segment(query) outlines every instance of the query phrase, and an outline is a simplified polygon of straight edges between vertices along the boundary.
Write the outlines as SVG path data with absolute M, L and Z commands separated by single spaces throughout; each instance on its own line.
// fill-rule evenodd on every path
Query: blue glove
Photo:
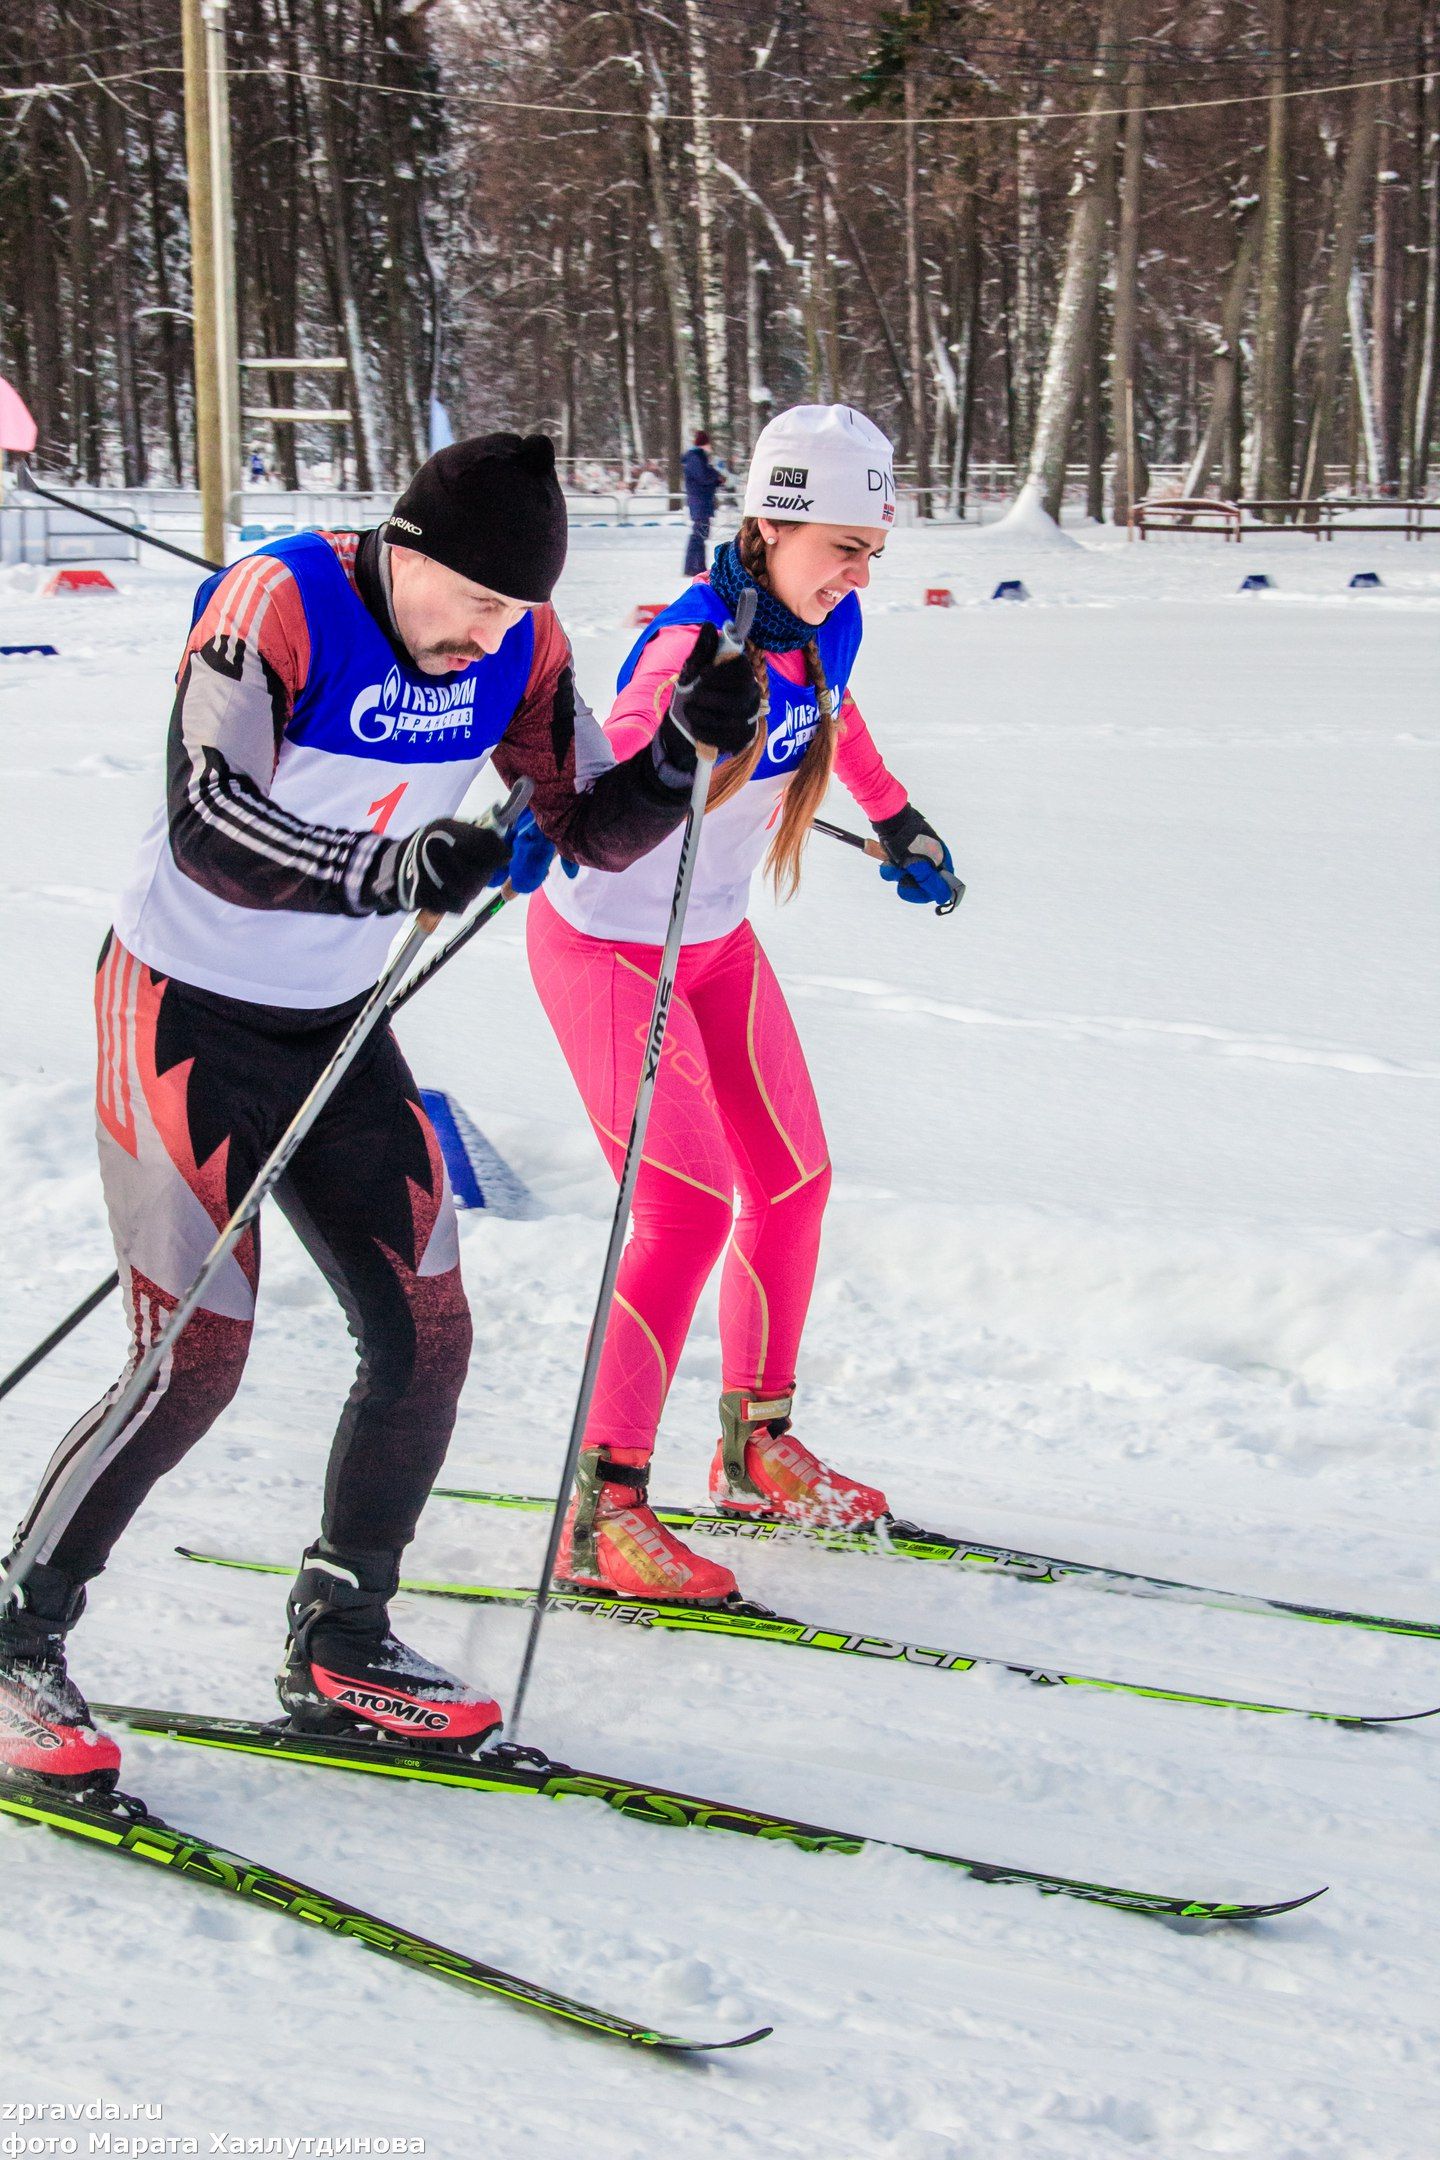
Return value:
M 951 851 L 929 823 L 909 804 L 889 818 L 871 822 L 891 859 L 880 868 L 880 878 L 895 885 L 898 898 L 913 904 L 934 905 L 939 913 L 951 913 L 963 896 L 964 884 L 955 876 Z
M 516 894 L 527 894 L 537 889 L 545 880 L 556 851 L 554 843 L 544 834 L 528 807 L 521 814 L 511 831 L 511 851 L 508 863 L 495 873 L 488 882 L 492 885 L 510 884 Z
M 931 904 L 946 911 L 955 901 L 955 888 L 942 874 L 942 870 L 953 874 L 953 863 L 949 849 L 941 842 L 942 860 L 938 865 L 922 854 L 911 856 L 905 864 L 885 864 L 879 869 L 882 880 L 895 884 L 899 899 L 915 904 Z

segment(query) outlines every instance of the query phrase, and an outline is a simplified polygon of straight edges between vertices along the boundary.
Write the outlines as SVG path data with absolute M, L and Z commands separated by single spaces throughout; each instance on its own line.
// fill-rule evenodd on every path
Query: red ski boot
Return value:
M 49 1565 L 34 1565 L 17 1593 L 0 1611 L 0 1770 L 76 1793 L 113 1790 L 122 1760 L 116 1743 L 93 1725 L 87 1703 L 66 1672 L 64 1638 L 84 1607 L 85 1591 Z
M 729 1569 L 695 1553 L 659 1523 L 647 1503 L 648 1468 L 615 1462 L 602 1448 L 583 1451 L 556 1561 L 555 1581 L 563 1587 L 598 1590 L 625 1597 L 714 1604 L 737 1595 L 737 1582 Z
M 340 1551 L 321 1540 L 308 1549 L 288 1601 L 289 1634 L 286 1663 L 277 1677 L 277 1691 L 293 1728 L 306 1733 L 337 1734 L 384 1743 L 398 1739 L 409 1745 L 468 1755 L 477 1754 L 502 1725 L 498 1703 L 421 1655 L 392 1634 L 387 1603 L 398 1585 L 398 1557 L 388 1553 Z
M 874 1523 L 889 1512 L 885 1494 L 826 1465 L 798 1441 L 789 1426 L 794 1393 L 762 1398 L 738 1389 L 720 1397 L 722 1433 L 710 1473 L 709 1495 L 722 1512 L 738 1515 L 762 1515 L 812 1526 L 853 1529 Z

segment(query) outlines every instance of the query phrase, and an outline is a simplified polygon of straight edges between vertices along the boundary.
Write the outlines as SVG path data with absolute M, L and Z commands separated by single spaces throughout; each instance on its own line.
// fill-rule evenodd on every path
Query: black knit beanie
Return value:
M 567 512 L 556 475 L 553 444 L 547 436 L 499 432 L 451 444 L 431 457 L 420 469 L 381 528 L 381 538 L 431 557 L 466 578 L 510 598 L 535 603 L 548 600 L 564 566 L 567 546 Z

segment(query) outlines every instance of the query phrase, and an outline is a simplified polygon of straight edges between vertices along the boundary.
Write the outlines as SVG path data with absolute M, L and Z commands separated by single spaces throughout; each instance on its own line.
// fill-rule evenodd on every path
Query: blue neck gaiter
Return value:
M 716 549 L 710 572 L 710 585 L 732 614 L 742 593 L 749 588 L 757 593 L 756 611 L 750 635 L 751 640 L 767 652 L 782 653 L 799 649 L 815 640 L 816 628 L 797 617 L 755 581 L 742 565 L 735 542 L 731 541 Z

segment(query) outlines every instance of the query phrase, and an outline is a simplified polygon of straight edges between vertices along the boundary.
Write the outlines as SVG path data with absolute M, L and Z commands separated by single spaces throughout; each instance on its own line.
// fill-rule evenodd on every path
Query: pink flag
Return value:
M 0 377 L 0 450 L 25 453 L 34 449 L 37 438 L 36 423 L 21 398 L 8 382 Z

